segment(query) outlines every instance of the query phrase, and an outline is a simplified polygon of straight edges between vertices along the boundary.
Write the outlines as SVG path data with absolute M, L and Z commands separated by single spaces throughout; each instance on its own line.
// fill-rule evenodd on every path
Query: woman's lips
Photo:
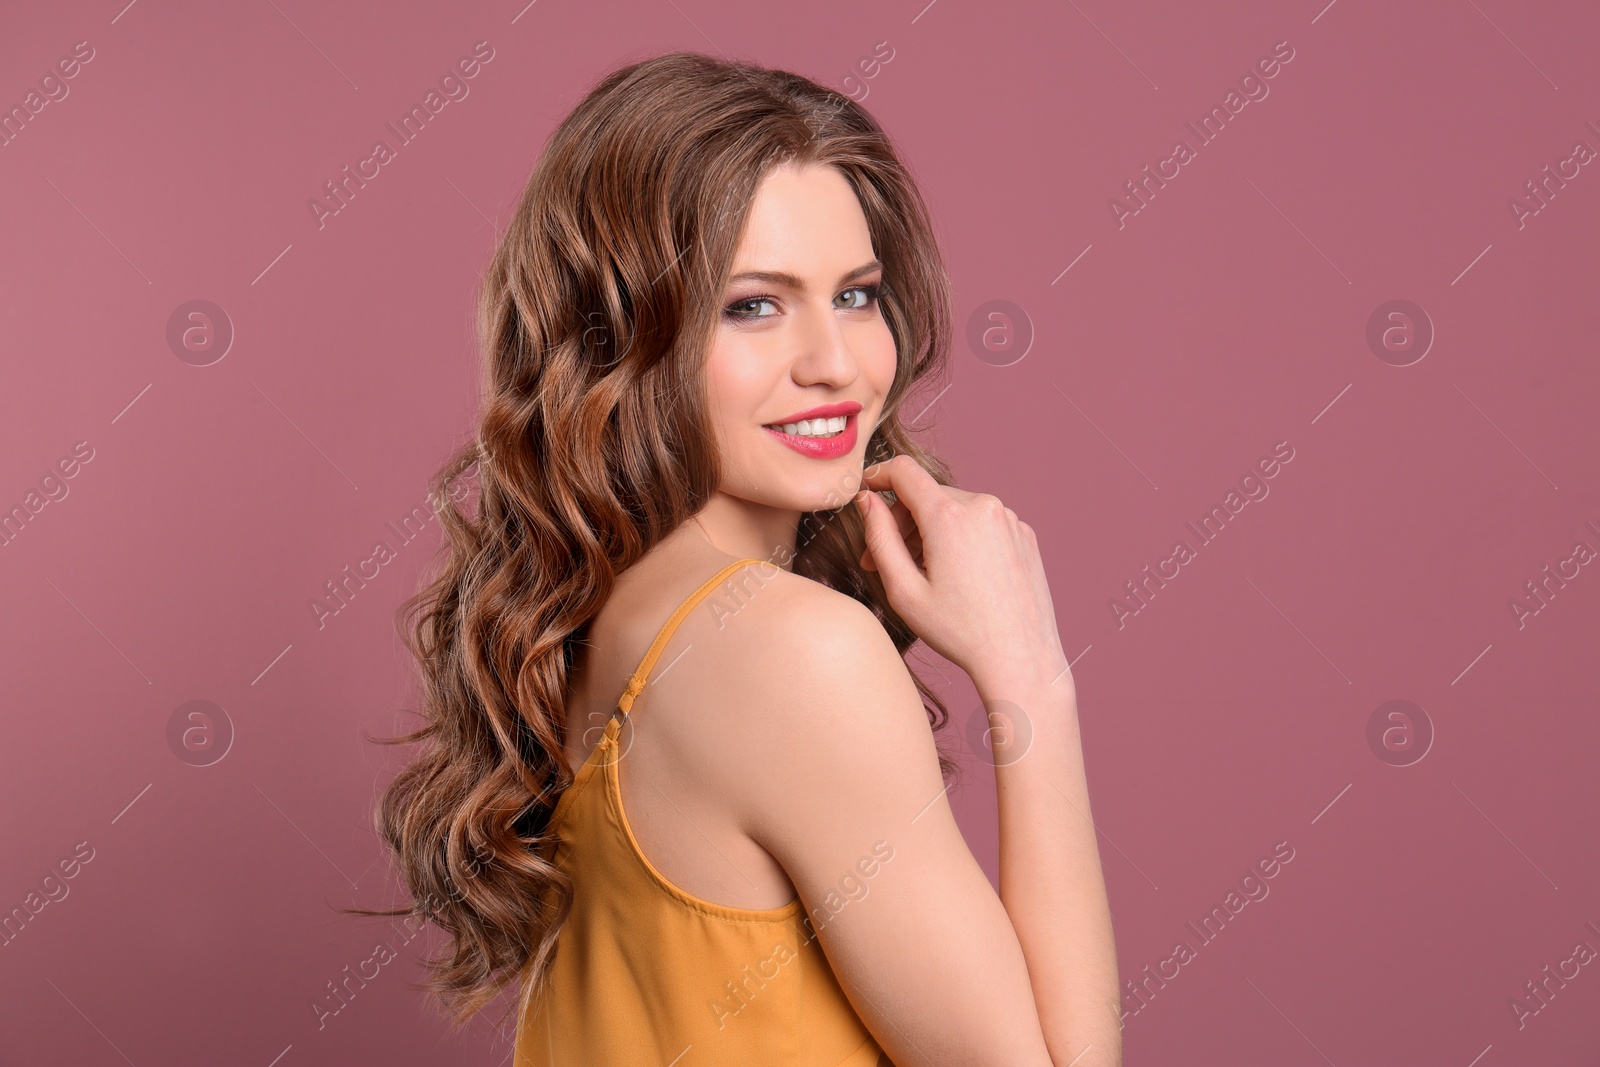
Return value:
M 789 434 L 770 426 L 762 428 L 796 452 L 812 458 L 829 459 L 849 454 L 856 445 L 858 416 L 852 414 L 845 416 L 846 422 L 844 429 L 834 437 L 822 438 Z

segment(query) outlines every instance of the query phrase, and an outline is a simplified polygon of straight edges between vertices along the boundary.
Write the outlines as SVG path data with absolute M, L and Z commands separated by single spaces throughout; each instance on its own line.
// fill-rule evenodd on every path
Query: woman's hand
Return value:
M 867 550 L 862 564 L 879 572 L 889 604 L 926 644 L 967 672 L 982 691 L 990 682 L 1005 689 L 1023 682 L 1051 683 L 1067 671 L 1047 581 L 1033 530 L 995 496 L 941 485 L 910 456 L 901 455 L 865 470 L 863 491 L 854 499 L 864 515 Z M 898 499 L 892 509 L 872 490 L 891 489 Z
M 919 567 L 922 565 L 922 542 L 917 526 L 904 502 L 897 500 L 894 504 L 888 506 L 889 513 L 893 520 L 909 554 Z M 859 560 L 861 566 L 868 571 L 877 569 L 869 546 Z M 858 507 L 860 495 L 858 493 Z

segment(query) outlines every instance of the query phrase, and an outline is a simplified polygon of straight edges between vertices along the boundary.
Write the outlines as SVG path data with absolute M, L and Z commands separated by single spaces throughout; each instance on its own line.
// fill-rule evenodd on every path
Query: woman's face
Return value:
M 832 166 L 785 164 L 768 173 L 755 194 L 709 349 L 706 375 L 712 421 L 724 462 L 723 494 L 794 513 L 843 507 L 859 488 L 865 449 L 897 370 L 894 340 L 878 306 L 876 287 L 882 279 L 863 212 L 848 180 Z

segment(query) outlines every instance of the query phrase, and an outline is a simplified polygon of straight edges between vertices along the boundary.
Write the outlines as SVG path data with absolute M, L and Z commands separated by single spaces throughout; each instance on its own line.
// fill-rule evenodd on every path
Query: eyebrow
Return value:
M 752 271 L 741 273 L 730 278 L 730 282 L 747 281 L 759 281 L 785 286 L 798 291 L 804 291 L 806 287 L 803 281 L 795 275 L 785 271 Z M 842 281 L 849 281 L 882 268 L 882 264 L 875 259 L 843 275 Z

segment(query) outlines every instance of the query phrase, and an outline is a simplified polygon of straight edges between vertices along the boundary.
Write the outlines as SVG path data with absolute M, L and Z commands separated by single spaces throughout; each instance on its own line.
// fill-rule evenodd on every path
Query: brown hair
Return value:
M 949 470 L 912 440 L 900 416 L 909 388 L 943 367 L 952 332 L 949 284 L 921 196 L 879 125 L 853 100 L 792 73 L 680 51 L 634 63 L 608 74 L 557 127 L 535 167 L 483 281 L 478 309 L 485 359 L 485 397 L 476 440 L 460 449 L 429 483 L 445 535 L 440 572 L 399 609 L 401 632 L 420 668 L 426 726 L 380 743 L 432 742 L 386 788 L 376 810 L 376 825 L 417 903 L 399 910 L 349 912 L 431 919 L 451 936 L 445 956 L 429 960 L 427 985 L 460 1028 L 519 976 L 540 987 L 571 902 L 572 883 L 549 859 L 547 817 L 572 777 L 561 756 L 573 648 L 608 597 L 616 577 L 705 505 L 722 479 L 706 409 L 702 368 L 750 201 L 766 172 L 784 162 L 834 165 L 854 187 L 884 273 L 880 305 L 897 347 L 897 374 L 865 453 L 868 464 L 909 453 L 944 485 Z M 851 505 L 802 515 L 792 570 L 868 605 L 904 656 L 917 638 L 888 605 L 878 576 L 858 566 L 864 543 L 860 513 Z M 454 483 L 476 468 L 476 516 L 458 510 Z M 949 718 L 939 697 L 913 673 L 936 733 Z M 958 764 L 940 747 L 941 771 L 951 781 Z

